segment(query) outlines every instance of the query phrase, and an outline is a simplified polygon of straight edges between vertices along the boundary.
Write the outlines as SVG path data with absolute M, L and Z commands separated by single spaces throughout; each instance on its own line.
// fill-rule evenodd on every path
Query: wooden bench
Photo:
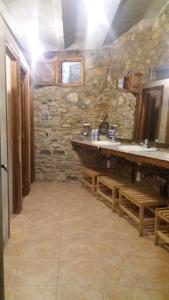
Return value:
M 165 207 L 167 208 L 158 208 L 156 209 L 155 220 L 155 244 L 157 245 L 159 242 L 159 238 L 161 239 L 168 244 L 169 244 L 169 207 Z
M 102 171 L 100 171 L 92 169 L 85 167 L 83 167 L 82 170 L 82 177 L 81 184 L 82 182 L 82 187 L 86 187 L 87 188 L 91 191 L 92 191 L 93 194 L 96 194 L 97 182 L 97 178 L 98 176 L 103 174 Z
M 114 212 L 118 209 L 119 197 L 119 188 L 129 184 L 129 182 L 128 181 L 123 179 L 124 178 L 118 178 L 114 177 L 114 178 L 106 176 L 99 176 L 97 182 L 97 199 L 99 199 L 99 195 L 103 200 L 109 201 L 107 202 L 110 203 L 112 208 L 113 213 Z
M 152 194 L 148 191 L 143 189 L 143 188 L 136 187 L 132 186 L 134 187 L 124 188 L 120 188 L 119 193 L 119 215 L 125 214 L 137 225 L 138 225 L 139 230 L 139 234 L 140 236 L 144 235 L 144 231 L 145 225 L 146 225 L 148 229 L 152 234 L 152 230 L 154 233 L 155 225 L 154 226 L 155 219 L 155 209 L 158 207 L 166 205 L 168 203 L 166 199 L 160 197 L 154 193 L 155 194 Z

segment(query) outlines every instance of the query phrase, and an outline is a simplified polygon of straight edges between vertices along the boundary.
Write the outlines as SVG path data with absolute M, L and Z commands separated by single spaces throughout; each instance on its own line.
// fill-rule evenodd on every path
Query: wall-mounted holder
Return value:
M 107 159 L 106 166 L 109 170 L 111 168 L 111 164 L 110 159 Z
M 136 177 L 136 182 L 141 182 L 142 180 L 142 174 L 140 169 L 141 165 L 140 162 L 137 166 Z

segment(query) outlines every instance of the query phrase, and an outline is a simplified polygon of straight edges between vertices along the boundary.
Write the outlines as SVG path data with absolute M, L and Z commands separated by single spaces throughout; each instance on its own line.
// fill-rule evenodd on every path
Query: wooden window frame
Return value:
M 39 60 L 36 65 L 36 71 L 34 75 L 34 79 L 36 87 L 37 86 L 46 86 L 44 85 L 52 86 L 56 85 L 57 79 L 56 64 L 56 60 L 54 59 L 42 59 L 44 60 Z M 54 77 L 53 81 L 39 81 L 38 76 L 38 70 L 37 65 L 40 64 L 52 64 L 54 67 Z
M 69 87 L 83 87 L 85 83 L 85 60 L 83 56 L 67 56 L 69 57 L 58 58 L 56 57 L 52 59 L 46 59 L 40 60 L 38 61 L 36 66 L 39 64 L 52 64 L 52 67 L 54 67 L 54 76 L 53 80 L 45 81 L 40 81 L 38 77 L 38 67 L 36 67 L 35 73 L 34 74 L 34 78 L 35 86 L 50 86 Z M 62 83 L 62 63 L 64 63 L 65 62 L 79 62 L 81 66 L 80 67 L 80 80 L 79 82 L 71 83 Z
M 57 59 L 57 64 L 58 72 L 55 72 L 59 74 L 58 77 L 58 82 L 59 86 L 68 87 L 77 87 L 84 86 L 85 80 L 85 65 L 84 58 L 83 56 L 80 56 L 76 57 L 68 57 L 61 59 Z M 62 80 L 62 64 L 66 62 L 79 62 L 80 64 L 80 81 L 75 83 L 63 83 Z

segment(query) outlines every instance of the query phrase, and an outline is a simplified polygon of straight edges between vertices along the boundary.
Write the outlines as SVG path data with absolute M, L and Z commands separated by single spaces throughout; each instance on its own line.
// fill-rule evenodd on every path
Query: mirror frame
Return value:
M 137 143 L 138 143 L 142 142 L 141 135 L 141 130 L 140 126 L 142 126 L 142 119 L 141 121 L 142 113 L 142 102 L 143 90 L 149 89 L 150 88 L 153 90 L 155 86 L 161 87 L 161 91 L 162 95 L 163 98 L 164 90 L 164 86 L 162 83 L 163 80 L 166 80 L 164 79 L 161 79 L 153 81 L 152 80 L 149 82 L 148 83 L 144 82 L 143 89 L 140 94 L 132 93 L 135 95 L 136 99 L 135 117 L 134 122 L 133 134 L 133 138 L 132 140 Z M 151 141 L 152 145 L 154 145 L 158 147 L 167 148 L 169 147 L 169 134 L 167 130 L 166 131 L 165 136 L 165 141 Z M 168 128 L 169 128 L 169 112 L 168 110 L 168 115 L 166 123 L 166 129 Z M 151 74 L 153 69 L 153 68 L 151 68 L 150 71 Z
M 160 92 L 160 114 L 159 118 L 157 122 L 157 126 L 156 130 L 157 130 L 159 136 L 160 127 L 161 117 L 162 106 L 164 90 L 164 86 L 162 85 L 158 85 L 156 86 L 148 87 L 144 87 L 142 91 L 141 104 L 140 114 L 139 117 L 138 121 L 139 125 L 139 133 L 138 137 L 141 142 L 144 138 L 143 138 L 142 139 L 143 132 L 144 118 L 144 112 L 143 108 L 144 106 L 143 99 L 143 95 L 147 92 L 149 92 L 157 90 Z M 151 138 L 148 136 L 146 137 L 151 143 L 156 142 L 149 139 Z M 150 127 L 149 120 L 147 120 L 148 124 L 149 129 Z M 149 135 L 150 133 L 147 134 Z

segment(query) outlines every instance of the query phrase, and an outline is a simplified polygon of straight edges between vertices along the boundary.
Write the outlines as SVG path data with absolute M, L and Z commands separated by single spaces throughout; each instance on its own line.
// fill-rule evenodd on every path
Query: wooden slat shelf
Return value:
M 98 199 L 100 195 L 102 199 L 108 201 L 112 206 L 112 211 L 115 212 L 118 208 L 119 192 L 119 188 L 121 187 L 129 184 L 130 183 L 122 178 L 121 178 L 105 176 L 99 176 L 97 182 L 97 197 Z
M 159 244 L 159 238 L 165 242 L 165 243 L 169 244 L 169 207 L 165 208 L 160 208 L 156 209 L 155 226 L 155 243 L 156 245 Z
M 134 214 L 134 218 L 135 216 L 138 220 L 137 222 L 139 223 L 139 207 L 137 205 L 133 205 L 133 203 L 131 203 L 131 202 L 124 199 L 123 204 L 124 205 L 120 208 L 123 210 L 124 208 L 126 212 L 126 209 L 130 215 L 130 212 L 133 216 Z M 155 219 L 150 217 L 150 212 L 149 208 L 144 208 L 146 209 L 145 210 L 147 209 L 147 211 L 145 211 L 144 215 L 144 223 L 154 220 Z M 154 212 L 155 214 L 155 209 Z M 151 212 L 152 214 L 152 211 Z
M 83 167 L 82 172 L 82 181 L 81 179 L 82 186 L 84 186 L 88 189 L 94 194 L 96 193 L 97 182 L 97 178 L 98 176 L 104 174 L 102 173 L 103 171 L 96 170 L 89 168 Z
M 162 239 L 164 241 L 169 244 L 169 232 L 165 232 L 157 230 L 156 234 L 158 234 L 158 237 Z
M 139 227 L 139 234 L 141 237 L 144 233 L 145 225 L 151 223 L 153 224 L 155 220 L 155 211 L 156 207 L 159 207 L 167 203 L 166 199 L 161 198 L 156 195 L 152 195 L 146 191 L 144 194 L 143 190 L 139 190 L 138 188 L 129 188 L 121 187 L 119 191 L 119 214 L 120 216 L 123 212 L 124 213 L 136 223 Z M 133 208 L 134 205 L 134 210 Z
M 169 209 L 165 209 L 167 208 L 159 210 L 158 211 L 158 216 L 162 219 L 167 222 L 169 222 Z

